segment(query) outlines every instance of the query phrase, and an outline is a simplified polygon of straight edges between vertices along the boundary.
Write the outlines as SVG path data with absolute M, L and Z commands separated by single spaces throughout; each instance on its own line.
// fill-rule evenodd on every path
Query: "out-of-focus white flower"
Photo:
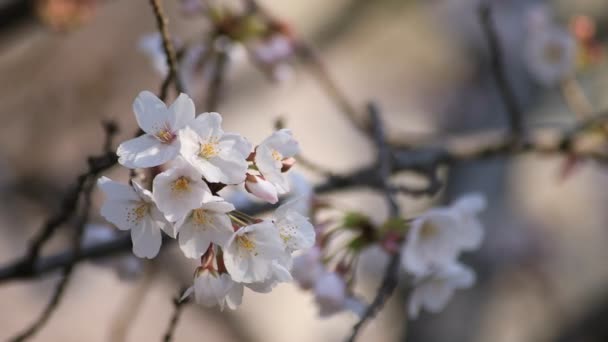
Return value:
M 143 272 L 143 265 L 141 260 L 131 255 L 126 255 L 124 256 L 120 256 L 110 257 L 92 261 L 97 265 L 112 269 L 120 279 L 127 281 L 136 279 Z M 82 240 L 83 249 L 99 243 L 102 243 L 114 240 L 118 235 L 116 230 L 105 224 L 87 224 L 84 233 Z
M 185 94 L 181 94 L 169 108 L 157 97 L 149 91 L 142 91 L 134 101 L 133 108 L 139 127 L 146 133 L 141 136 L 122 143 L 118 148 L 119 163 L 128 168 L 146 168 L 161 165 L 173 159 L 180 153 L 180 142 L 177 135 L 178 131 L 194 119 L 194 102 Z
M 303 199 L 294 204 L 293 208 L 298 211 L 301 215 L 309 217 L 311 209 L 311 205 L 313 198 L 314 194 L 314 190 L 311 184 L 304 175 L 296 171 L 293 171 L 288 174 L 288 178 L 290 185 L 290 189 L 289 198 L 294 199 L 299 198 Z
M 106 200 L 101 209 L 101 215 L 118 228 L 122 230 L 130 230 L 133 246 L 133 253 L 140 258 L 154 258 L 158 253 L 162 241 L 161 230 L 163 230 L 168 234 L 172 234 L 171 226 L 165 219 L 154 203 L 150 192 L 144 189 L 133 180 L 132 187 L 115 182 L 106 177 L 101 177 L 98 181 L 98 185 L 106 195 Z
M 293 265 L 291 270 L 291 274 L 295 280 L 302 289 L 311 289 L 321 275 L 326 271 L 321 261 L 322 253 L 320 247 L 314 247 L 293 258 Z
M 289 270 L 291 268 L 292 260 L 291 256 L 285 253 L 280 260 L 273 260 L 271 264 L 271 269 L 270 276 L 266 279 L 264 281 L 246 284 L 247 287 L 252 290 L 259 293 L 269 293 L 276 285 L 280 283 L 291 282 L 293 278 Z
M 149 58 L 155 70 L 162 76 L 166 76 L 169 70 L 166 60 L 166 56 L 164 52 L 162 38 L 160 33 L 156 32 L 143 36 L 139 41 L 138 46 L 141 51 Z
M 187 289 L 180 300 L 182 300 L 194 293 L 195 299 L 197 303 L 206 307 L 212 307 L 218 305 L 222 311 L 225 306 L 234 310 L 241 304 L 244 289 L 242 284 L 237 283 L 233 281 L 229 274 L 225 273 L 219 274 L 215 271 L 205 269 L 196 273 L 193 286 Z
M 278 194 L 283 194 L 288 192 L 290 188 L 288 180 L 282 172 L 283 164 L 283 160 L 292 157 L 298 153 L 300 149 L 298 143 L 293 137 L 290 129 L 282 129 L 275 132 L 256 147 L 255 163 L 264 178 L 276 187 Z
M 421 276 L 438 267 L 455 262 L 460 252 L 464 250 L 470 250 L 478 248 L 483 236 L 483 228 L 476 216 L 485 206 L 485 200 L 479 195 L 465 195 L 451 207 L 443 208 L 434 208 L 421 215 L 412 222 L 402 249 L 402 264 L 407 271 L 417 276 Z
M 285 203 L 277 208 L 274 214 L 274 222 L 279 231 L 279 235 L 283 241 L 286 251 L 290 253 L 297 250 L 310 248 L 314 245 L 315 239 L 315 231 L 313 225 L 310 223 L 308 218 L 300 214 L 297 209 L 300 205 L 300 201 L 306 201 L 306 198 L 298 198 Z
M 462 289 L 471 287 L 475 281 L 475 275 L 472 270 L 458 263 L 453 263 L 442 266 L 428 275 L 416 279 L 416 285 L 410 296 L 408 306 L 408 311 L 410 318 L 415 319 L 418 317 L 419 313 L 422 308 L 433 313 L 438 313 L 445 307 L 456 289 Z
M 248 164 L 246 160 L 250 153 L 252 148 L 249 142 L 239 134 L 224 133 L 221 127 L 222 117 L 217 113 L 202 113 L 184 129 L 180 132 L 181 144 L 181 152 L 185 159 L 201 173 L 207 181 L 228 184 L 238 184 L 245 180 Z
M 576 53 L 576 43 L 574 39 L 567 30 L 561 28 L 552 21 L 549 14 L 544 7 L 534 7 L 530 12 L 528 19 L 528 33 L 525 45 L 525 60 L 527 68 L 531 75 L 540 83 L 546 86 L 553 86 L 571 76 L 575 69 Z
M 195 169 L 181 158 L 177 158 L 173 166 L 169 169 L 157 175 L 153 181 L 153 198 L 159 209 L 165 216 L 168 221 L 175 222 L 181 219 L 192 210 L 199 207 L 205 196 L 211 196 L 211 192 L 208 186 L 202 179 L 202 175 Z
M 319 312 L 320 317 L 327 317 L 339 312 L 346 310 L 351 311 L 358 315 L 362 314 L 365 308 L 365 306 L 359 300 L 348 295 L 346 289 L 345 280 L 336 273 L 328 272 L 319 277 L 314 286 L 315 300 L 319 306 L 320 311 Z
M 249 283 L 263 282 L 272 276 L 274 269 L 272 264 L 273 260 L 283 260 L 286 253 L 276 228 L 271 221 L 264 221 L 241 228 L 233 234 L 224 251 L 224 264 L 234 280 L 238 282 Z
M 284 34 L 277 33 L 265 39 L 253 40 L 247 43 L 247 49 L 254 63 L 260 67 L 271 79 L 280 82 L 288 80 L 293 75 L 293 68 L 289 63 L 291 58 L 294 54 L 294 46 L 292 40 Z
M 220 197 L 208 194 L 199 205 L 186 216 L 175 224 L 176 229 L 179 233 L 178 240 L 181 249 L 186 257 L 196 259 L 200 258 L 207 250 L 211 243 L 224 247 L 233 234 L 232 225 L 227 213 L 235 209 L 233 205 L 225 201 Z
M 245 185 L 244 184 L 246 190 L 253 195 L 269 203 L 274 204 L 278 201 L 278 196 L 276 187 L 271 183 L 267 181 L 263 178 L 259 176 L 248 173 L 246 178 Z

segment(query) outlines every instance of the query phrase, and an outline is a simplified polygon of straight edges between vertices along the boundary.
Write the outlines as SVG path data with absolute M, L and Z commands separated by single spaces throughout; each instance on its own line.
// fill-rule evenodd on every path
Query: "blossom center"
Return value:
M 283 159 L 283 157 L 281 153 L 276 150 L 273 150 L 272 152 L 272 156 L 274 160 L 278 161 L 282 161 Z
M 186 191 L 188 191 L 190 187 L 189 188 L 190 180 L 184 176 L 180 176 L 172 183 L 171 188 L 174 192 L 178 192 L 178 193 Z
M 245 235 L 239 235 L 241 236 L 237 236 L 237 242 L 241 248 L 245 249 L 249 252 L 251 252 L 255 250 L 256 245 L 250 238 Z
M 199 226 L 205 225 L 209 224 L 211 220 L 209 216 L 209 215 L 206 214 L 204 210 L 199 208 L 200 209 L 197 209 L 193 210 L 192 217 L 193 221 Z
M 147 203 L 141 203 L 141 204 L 137 206 L 137 207 L 130 210 L 127 214 L 127 221 L 134 223 L 136 223 L 143 219 L 149 211 L 149 204 Z
M 167 144 L 171 143 L 175 138 L 176 137 L 174 133 L 170 130 L 166 128 L 164 128 L 159 130 L 156 134 L 156 138 L 162 142 L 162 143 Z
M 429 239 L 434 237 L 438 235 L 439 231 L 436 225 L 435 225 L 430 222 L 425 222 L 422 227 L 420 231 L 420 236 L 424 239 Z
M 214 141 L 211 141 L 206 143 L 200 145 L 199 157 L 200 156 L 204 158 L 207 159 L 211 158 L 215 156 L 219 153 L 218 143 Z

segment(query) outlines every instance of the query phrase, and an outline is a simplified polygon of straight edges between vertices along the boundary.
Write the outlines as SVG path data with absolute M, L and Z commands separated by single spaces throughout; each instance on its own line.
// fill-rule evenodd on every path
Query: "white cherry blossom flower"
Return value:
M 408 306 L 408 311 L 410 318 L 415 319 L 418 317 L 420 310 L 424 308 L 426 310 L 433 313 L 437 313 L 444 309 L 456 289 L 462 289 L 471 287 L 475 281 L 475 275 L 472 270 L 458 263 L 444 265 L 430 274 L 416 279 L 416 285 L 410 296 Z
M 245 189 L 250 193 L 258 198 L 270 203 L 274 204 L 278 202 L 278 196 L 276 187 L 271 183 L 267 181 L 261 176 L 255 175 L 248 173 L 246 178 L 245 185 Z
M 319 313 L 320 317 L 327 317 L 345 310 L 351 311 L 360 316 L 364 312 L 365 308 L 364 304 L 357 299 L 348 295 L 346 288 L 346 284 L 343 278 L 336 273 L 332 272 L 326 272 L 325 274 L 321 275 L 314 285 L 315 302 L 319 305 Z
M 233 234 L 232 224 L 230 219 L 226 213 L 235 210 L 234 206 L 230 203 L 226 202 L 223 198 L 209 194 L 190 213 L 175 224 L 177 232 L 179 231 L 178 241 L 181 249 L 186 257 L 196 259 L 200 258 L 207 250 L 211 243 L 224 247 Z
M 546 6 L 534 6 L 529 11 L 527 20 L 528 30 L 524 50 L 524 56 L 527 68 L 531 75 L 540 83 L 546 86 L 553 86 L 566 79 L 572 75 L 574 71 L 576 58 L 576 43 L 574 39 L 567 30 L 563 29 L 553 22 L 551 15 Z
M 279 261 L 284 259 L 286 253 L 281 239 L 278 234 L 277 229 L 271 221 L 262 221 L 262 222 L 240 228 L 232 236 L 224 250 L 224 262 L 227 269 L 235 281 L 245 283 L 263 282 L 273 275 L 274 269 L 273 264 L 273 260 Z
M 146 134 L 122 143 L 118 148 L 119 163 L 128 168 L 146 168 L 161 165 L 173 159 L 180 153 L 180 142 L 177 135 L 179 130 L 194 119 L 194 102 L 185 94 L 181 94 L 169 108 L 157 97 L 149 91 L 142 91 L 134 101 L 133 108 L 139 126 Z
M 189 164 L 178 157 L 175 161 L 173 167 L 157 175 L 153 181 L 153 198 L 159 209 L 165 216 L 168 221 L 175 222 L 181 219 L 185 216 L 192 210 L 199 207 L 205 196 L 211 196 L 211 192 L 208 186 L 202 179 L 202 175 Z
M 290 129 L 282 129 L 275 132 L 256 147 L 255 162 L 258 169 L 266 180 L 273 184 L 277 189 L 278 194 L 284 194 L 289 192 L 289 183 L 287 178 L 282 172 L 283 164 L 283 160 L 295 156 L 299 151 L 299 144 L 293 137 Z
M 241 304 L 244 289 L 243 285 L 233 281 L 229 274 L 225 273 L 219 274 L 217 271 L 205 269 L 196 273 L 193 286 L 187 289 L 180 300 L 183 300 L 194 293 L 196 303 L 208 307 L 219 306 L 222 311 L 225 306 L 233 310 Z
M 311 206 L 313 199 L 314 194 L 314 190 L 311 184 L 303 174 L 297 171 L 293 171 L 288 174 L 288 178 L 290 183 L 289 199 L 303 198 L 303 200 L 298 201 L 296 206 L 294 207 L 301 215 L 305 216 L 309 216 L 311 211 Z
M 401 260 L 402 264 L 407 271 L 417 276 L 422 276 L 437 267 L 455 262 L 460 252 L 466 250 L 471 250 L 479 247 L 483 234 L 482 226 L 475 215 L 485 207 L 485 201 L 478 195 L 468 195 L 459 200 L 452 207 L 434 208 L 421 215 L 413 221 L 407 235 L 406 240 L 402 248 Z
M 154 203 L 150 192 L 144 189 L 134 181 L 132 182 L 133 186 L 124 185 L 113 181 L 106 177 L 101 177 L 98 181 L 98 185 L 106 195 L 106 200 L 101 209 L 101 215 L 118 228 L 122 230 L 130 230 L 133 246 L 133 253 L 140 258 L 153 258 L 158 254 L 162 241 L 161 230 L 163 230 L 168 234 L 172 234 L 171 226 L 165 219 Z
M 262 293 L 269 293 L 276 285 L 280 283 L 291 282 L 293 278 L 289 270 L 291 268 L 292 260 L 290 255 L 285 254 L 278 260 L 273 260 L 271 264 L 271 271 L 269 277 L 263 281 L 246 284 L 247 287 L 255 292 Z
M 291 270 L 291 274 L 295 280 L 302 289 L 311 289 L 319 278 L 326 270 L 321 262 L 322 253 L 320 247 L 314 247 L 293 258 L 293 265 Z
M 201 173 L 207 181 L 228 184 L 238 184 L 245 180 L 248 164 L 246 160 L 250 153 L 252 148 L 249 142 L 239 134 L 224 133 L 221 127 L 222 117 L 217 113 L 202 113 L 184 129 L 179 133 L 182 140 L 181 153 L 185 159 Z
M 313 225 L 309 222 L 308 218 L 300 214 L 298 210 L 301 201 L 306 201 L 306 198 L 302 197 L 290 201 L 278 207 L 274 214 L 274 223 L 279 231 L 279 235 L 283 241 L 287 252 L 291 253 L 291 252 L 302 249 L 307 249 L 313 246 L 315 241 L 315 231 Z

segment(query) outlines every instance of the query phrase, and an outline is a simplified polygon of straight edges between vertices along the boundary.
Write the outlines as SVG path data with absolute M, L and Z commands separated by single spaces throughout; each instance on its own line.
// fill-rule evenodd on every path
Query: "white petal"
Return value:
M 189 125 L 201 138 L 203 141 L 207 141 L 212 137 L 220 137 L 223 135 L 223 131 L 221 128 L 222 119 L 219 113 L 212 112 L 210 113 L 202 113 L 193 121 Z
M 179 154 L 180 146 L 178 139 L 170 144 L 164 144 L 155 138 L 149 135 L 144 135 L 139 137 L 126 141 L 119 145 L 117 152 L 120 164 L 128 168 L 145 168 L 157 166 L 165 163 L 175 158 Z
M 180 248 L 184 254 L 187 258 L 198 259 L 206 252 L 211 242 L 209 235 L 196 229 L 190 221 L 181 227 L 179 233 L 178 240 Z
M 256 177 L 255 181 L 251 181 L 247 180 L 245 183 L 245 189 L 250 193 L 258 198 L 270 203 L 274 204 L 278 202 L 278 195 L 276 187 L 271 183 L 260 177 L 254 176 Z
M 227 213 L 235 210 L 234 205 L 226 201 L 222 197 L 216 196 L 208 196 L 203 202 L 201 208 L 208 211 L 212 211 L 218 213 Z
M 141 225 L 131 229 L 131 235 L 133 246 L 133 252 L 137 257 L 152 259 L 157 255 L 160 249 L 162 241 L 161 233 L 159 227 L 155 225 L 152 220 L 148 219 L 143 221 Z
M 138 201 L 139 197 L 132 187 L 128 185 L 123 184 L 113 181 L 107 177 L 103 176 L 98 179 L 97 184 L 107 197 L 108 200 L 127 200 Z
M 130 230 L 139 226 L 144 218 L 137 219 L 136 211 L 143 205 L 147 205 L 143 202 L 133 201 L 117 201 L 107 200 L 101 208 L 101 214 L 106 220 L 115 225 L 118 229 L 125 230 Z
M 165 103 L 152 93 L 148 91 L 142 91 L 135 100 L 133 104 L 133 108 L 139 127 L 145 132 L 149 134 L 154 135 L 161 129 L 171 122 L 171 119 Z
M 195 107 L 193 102 L 191 98 L 186 94 L 182 93 L 178 97 L 174 102 L 169 108 L 169 111 L 172 117 L 172 129 L 175 131 L 185 127 L 188 124 L 195 118 Z

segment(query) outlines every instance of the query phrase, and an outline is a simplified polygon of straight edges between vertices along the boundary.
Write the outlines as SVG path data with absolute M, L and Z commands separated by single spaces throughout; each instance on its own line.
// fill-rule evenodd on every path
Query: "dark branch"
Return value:
M 189 299 L 187 298 L 181 301 L 180 300 L 181 295 L 185 291 L 184 287 L 173 300 L 173 304 L 174 308 L 169 324 L 164 335 L 163 342 L 169 342 L 173 341 L 174 334 L 182 312 L 185 306 L 190 303 Z
M 503 55 L 500 43 L 489 2 L 490 1 L 482 0 L 479 9 L 479 18 L 482 28 L 483 33 L 487 42 L 490 54 L 491 71 L 496 81 L 502 100 L 504 103 L 508 117 L 509 128 L 514 137 L 517 137 L 523 133 L 523 113 L 518 103 L 515 95 L 511 88 L 507 77 L 506 66 L 503 59 Z
M 150 0 L 151 5 L 156 19 L 158 31 L 161 35 L 163 45 L 163 49 L 166 57 L 166 61 L 169 71 L 161 86 L 160 94 L 159 98 L 164 101 L 167 99 L 168 93 L 168 89 L 171 83 L 174 83 L 177 94 L 184 92 L 184 88 L 178 73 L 178 65 L 176 52 L 171 39 L 168 27 L 168 19 L 161 4 L 161 0 Z

